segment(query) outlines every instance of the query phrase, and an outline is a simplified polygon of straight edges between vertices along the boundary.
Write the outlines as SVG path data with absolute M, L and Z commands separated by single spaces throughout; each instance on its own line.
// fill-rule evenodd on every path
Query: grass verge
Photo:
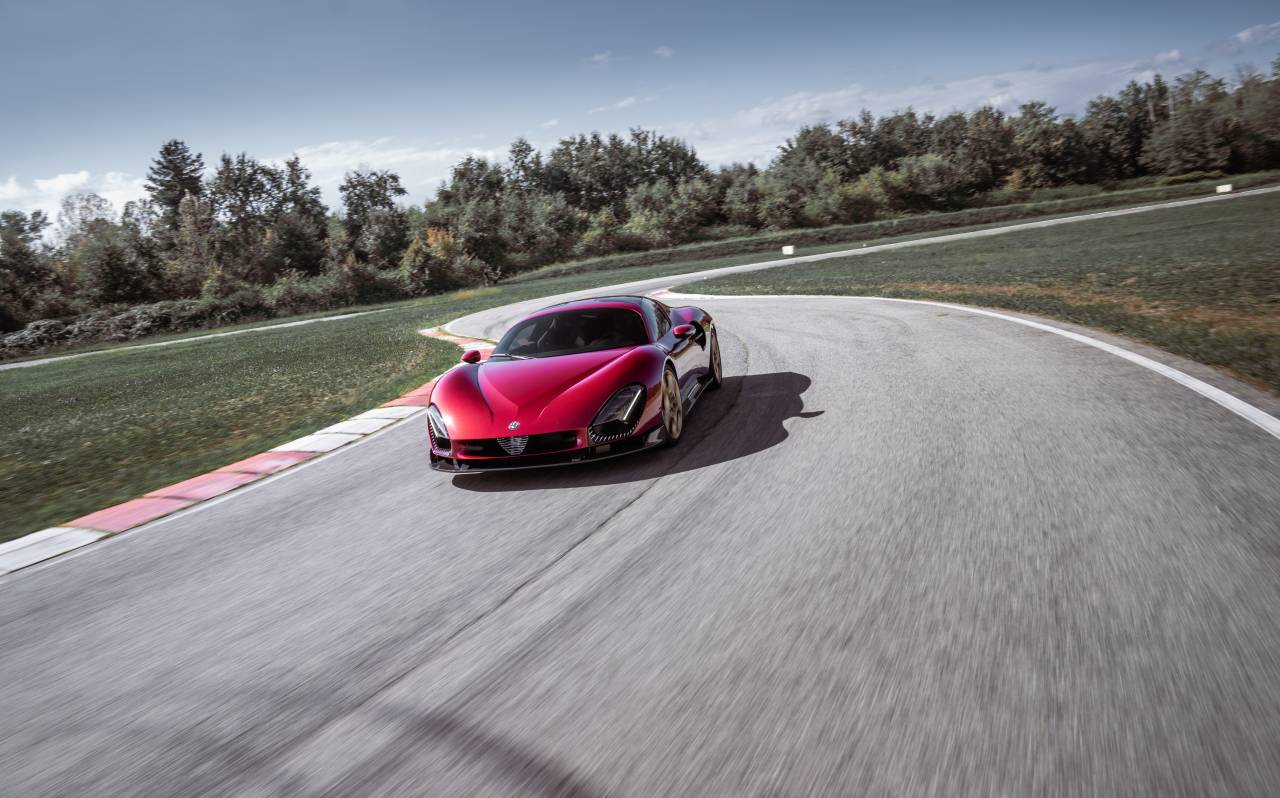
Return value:
M 442 324 L 462 315 L 509 302 L 689 270 L 702 265 L 681 262 L 652 267 L 601 271 L 517 285 L 472 290 L 383 306 L 381 312 L 318 324 L 194 341 L 151 349 L 124 349 L 32 367 L 0 371 L 0 541 L 11 539 L 205 472 L 332 424 L 404 393 L 457 362 L 457 347 L 418 335 L 417 329 Z M 218 332 L 264 326 L 257 323 L 221 328 Z
M 1259 386 L 1280 391 L 1280 194 L 1268 194 L 1225 201 L 913 249 L 880 253 L 723 277 L 687 286 L 690 291 L 726 294 L 831 294 L 933 299 L 1022 311 L 1108 330 L 1231 372 Z
M 415 330 L 496 305 L 570 291 L 761 260 L 759 253 L 745 253 L 717 258 L 591 269 L 383 306 L 382 312 L 327 323 L 187 342 L 169 347 L 104 352 L 96 356 L 0 372 L 0 540 L 10 539 L 219 467 L 373 407 L 423 382 L 456 362 L 456 347 L 419 336 Z M 1274 222 L 1280 215 L 1280 195 L 1249 198 L 878 255 L 860 256 L 700 282 L 696 290 L 745 293 L 774 292 L 869 294 L 942 299 L 1017 309 L 1110 329 L 1243 374 L 1274 389 L 1280 386 L 1277 320 L 1280 298 L 1280 247 Z M 839 249 L 847 243 L 804 247 L 799 254 Z M 921 237 L 918 232 L 876 242 Z
M 955 212 L 919 214 L 867 223 L 807 229 L 792 229 L 744 237 L 697 243 L 666 249 L 620 254 L 550 265 L 512 277 L 506 283 L 511 284 L 586 272 L 687 261 L 694 261 L 778 251 L 782 245 L 791 244 L 813 252 L 843 248 L 856 243 L 933 234 L 941 230 L 954 231 L 1006 224 L 1019 220 L 1043 219 L 1089 211 L 1162 202 L 1212 194 L 1215 183 L 1231 182 L 1237 191 L 1280 183 L 1280 171 L 1269 171 L 1202 182 L 1103 192 L 1061 199 L 974 208 Z

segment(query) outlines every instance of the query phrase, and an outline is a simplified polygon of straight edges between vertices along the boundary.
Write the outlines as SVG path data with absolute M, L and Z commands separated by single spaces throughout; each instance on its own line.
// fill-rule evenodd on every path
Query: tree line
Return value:
M 164 143 L 148 172 L 146 197 L 117 211 L 95 194 L 66 197 L 54 225 L 43 213 L 0 213 L 0 332 L 27 329 L 6 337 L 6 351 L 28 350 L 59 342 L 132 337 L 149 332 L 435 293 L 478 284 L 557 261 L 740 236 L 757 231 L 856 223 L 902 215 L 1026 201 L 1070 186 L 1126 187 L 1179 176 L 1247 172 L 1280 167 L 1280 56 L 1267 77 L 1241 68 L 1231 83 L 1198 70 L 1167 82 L 1160 76 L 1092 100 L 1080 118 L 1065 117 L 1043 102 L 1026 102 L 1015 115 L 990 107 L 938 116 L 909 109 L 876 118 L 866 111 L 854 118 L 804 127 L 784 144 L 767 168 L 738 164 L 712 169 L 685 142 L 650 131 L 569 136 L 544 153 L 518 138 L 503 161 L 469 157 L 457 164 L 434 198 L 420 206 L 404 206 L 405 189 L 394 172 L 362 169 L 348 173 L 339 189 L 342 208 L 330 210 L 298 157 L 274 165 L 243 154 L 222 156 L 210 167 L 181 141 Z

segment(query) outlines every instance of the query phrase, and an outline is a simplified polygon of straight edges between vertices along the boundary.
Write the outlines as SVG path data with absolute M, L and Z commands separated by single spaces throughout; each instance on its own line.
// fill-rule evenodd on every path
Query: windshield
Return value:
M 638 310 L 619 308 L 592 308 L 541 315 L 521 322 L 507 332 L 495 348 L 490 357 L 526 358 L 554 356 L 642 345 L 648 342 L 644 322 Z

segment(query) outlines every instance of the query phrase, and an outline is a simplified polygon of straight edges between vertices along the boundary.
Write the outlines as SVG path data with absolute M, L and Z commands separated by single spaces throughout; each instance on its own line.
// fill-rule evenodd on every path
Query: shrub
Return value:
M 64 345 L 127 341 L 151 335 L 185 331 L 254 318 L 266 318 L 270 313 L 254 303 L 240 304 L 248 298 L 241 292 L 233 292 L 231 296 L 194 299 L 169 300 L 122 309 L 114 308 L 101 309 L 78 317 L 68 323 L 52 320 L 35 321 L 18 331 L 0 339 L 0 356 L 14 356 L 37 352 Z
M 578 257 L 600 256 L 620 252 L 642 251 L 650 248 L 650 244 L 645 238 L 630 231 L 619 222 L 612 208 L 606 206 L 591 216 L 586 230 L 573 250 Z
M 840 182 L 834 174 L 829 173 L 816 187 L 804 205 L 803 216 L 807 225 L 818 227 L 836 224 L 854 224 L 872 221 L 880 210 L 882 199 L 864 183 L 849 184 Z
M 267 315 L 269 310 L 264 294 L 263 288 L 232 276 L 222 269 L 216 269 L 206 280 L 201 289 L 200 299 L 208 304 L 217 313 L 230 320 L 259 315 Z
M 289 271 L 264 291 L 264 301 L 275 316 L 285 316 L 330 309 L 343 305 L 342 299 L 339 295 L 337 278 L 331 274 L 309 277 L 297 271 Z
M 61 319 L 72 318 L 87 312 L 90 308 L 86 300 L 57 290 L 49 290 L 37 295 L 32 302 L 32 314 L 40 319 Z
M 498 281 L 502 275 L 499 269 L 472 255 L 464 255 L 454 261 L 452 265 L 452 270 L 458 285 L 465 287 L 472 287 L 489 285 Z
M 451 276 L 448 267 L 448 261 L 436 255 L 436 251 L 430 242 L 429 233 L 427 237 L 420 236 L 412 239 L 401 260 L 400 279 L 405 293 L 414 296 L 423 296 L 435 293 L 440 293 L 449 289 Z
M 868 193 L 872 196 L 882 195 L 889 209 L 902 212 L 957 209 L 963 206 L 969 187 L 964 173 L 953 162 L 936 155 L 928 155 L 903 157 L 898 160 L 896 170 L 881 171 L 876 176 L 880 186 L 868 187 Z
M 398 270 L 381 271 L 368 264 L 356 260 L 353 256 L 349 256 L 333 273 L 335 284 L 333 291 L 335 298 L 340 299 L 340 304 L 366 304 L 407 298 L 404 282 L 399 278 Z
M 0 353 L 10 356 L 15 356 L 52 347 L 65 340 L 67 327 L 63 322 L 52 320 L 38 320 L 30 323 L 20 330 L 0 338 Z
M 100 304 L 144 301 L 153 298 L 162 278 L 157 264 L 152 263 L 145 253 L 123 234 L 103 224 L 96 235 L 85 238 L 77 249 L 76 257 L 80 262 L 80 270 L 88 296 Z

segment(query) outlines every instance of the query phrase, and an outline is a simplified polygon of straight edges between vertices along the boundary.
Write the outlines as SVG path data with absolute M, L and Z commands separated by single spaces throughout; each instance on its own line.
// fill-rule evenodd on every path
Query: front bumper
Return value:
M 665 442 L 661 426 L 643 433 L 612 443 L 542 454 L 501 457 L 459 457 L 440 454 L 433 450 L 430 456 L 430 467 L 437 471 L 456 474 L 519 470 L 560 466 L 609 459 L 656 447 Z

